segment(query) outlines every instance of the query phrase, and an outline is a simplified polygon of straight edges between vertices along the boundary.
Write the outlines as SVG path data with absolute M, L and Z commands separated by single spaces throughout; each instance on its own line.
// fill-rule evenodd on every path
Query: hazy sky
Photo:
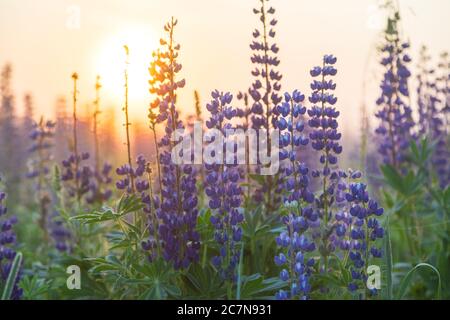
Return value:
M 23 93 L 32 92 L 38 112 L 53 115 L 56 97 L 60 95 L 69 96 L 71 91 L 70 73 L 77 71 L 80 76 L 80 100 L 85 103 L 93 101 L 95 76 L 99 72 L 104 78 L 103 99 L 107 105 L 114 105 L 119 115 L 122 99 L 122 43 L 127 42 L 131 49 L 130 92 L 133 117 L 139 116 L 144 119 L 149 98 L 147 91 L 147 67 L 151 57 L 151 51 L 157 47 L 159 38 L 163 33 L 163 25 L 173 14 L 179 21 L 175 39 L 181 43 L 181 61 L 187 85 L 180 95 L 180 106 L 185 114 L 190 113 L 193 99 L 193 90 L 198 88 L 204 105 L 212 89 L 233 91 L 244 90 L 251 84 L 250 71 L 253 67 L 249 61 L 251 32 L 258 25 L 258 19 L 252 12 L 252 7 L 259 4 L 256 0 L 54 0 L 0 0 L 0 65 L 10 61 L 13 65 L 13 84 L 18 107 L 22 109 Z M 377 70 L 374 58 L 368 60 L 380 28 L 384 26 L 384 15 L 377 7 L 377 0 L 272 0 L 279 23 L 276 28 L 280 53 L 283 90 L 299 89 L 309 94 L 309 68 L 320 62 L 323 54 L 332 53 L 338 57 L 338 107 L 343 113 L 342 127 L 346 135 L 358 129 L 359 106 L 364 96 L 370 105 L 378 87 L 373 78 L 367 74 Z M 427 44 L 435 56 L 442 51 L 450 49 L 450 0 L 400 0 L 404 31 L 412 43 L 411 55 L 415 57 L 421 44 Z M 362 84 L 365 78 L 370 80 L 366 92 L 362 92 Z M 366 68 L 366 61 L 372 61 Z

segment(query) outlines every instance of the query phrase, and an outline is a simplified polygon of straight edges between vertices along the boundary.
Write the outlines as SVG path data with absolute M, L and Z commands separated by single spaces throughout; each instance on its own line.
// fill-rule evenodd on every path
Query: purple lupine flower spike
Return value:
M 7 194 L 0 189 L 0 282 L 5 283 L 8 278 L 11 268 L 13 260 L 16 254 L 15 247 L 17 243 L 16 235 L 13 229 L 13 227 L 18 221 L 16 216 L 8 215 L 6 204 Z M 11 299 L 17 300 L 21 298 L 23 290 L 17 286 L 21 276 L 21 272 L 20 270 L 19 275 L 14 284 Z M 0 178 L 0 184 L 1 182 L 1 176 Z
M 177 80 L 176 76 L 180 71 L 182 67 L 177 58 L 179 54 L 180 46 L 173 41 L 173 32 L 177 22 L 174 18 L 164 26 L 169 38 L 160 40 L 162 48 L 153 53 L 153 58 L 149 70 L 152 77 L 150 81 L 150 92 L 159 96 L 151 105 L 151 109 L 158 109 L 157 123 L 165 124 L 165 134 L 158 143 L 158 147 L 161 152 L 159 159 L 160 164 L 161 178 L 159 206 L 157 210 L 157 216 L 160 221 L 159 228 L 159 237 L 162 245 L 163 257 L 174 265 L 176 269 L 185 268 L 199 259 L 200 239 L 198 233 L 195 229 L 198 216 L 195 172 L 191 165 L 179 165 L 174 163 L 171 153 L 175 145 L 171 139 L 172 133 L 179 129 L 184 129 L 184 124 L 180 121 L 176 103 L 177 89 L 185 86 L 185 79 Z
M 206 186 L 205 191 L 209 198 L 209 206 L 212 211 L 211 222 L 215 229 L 214 239 L 219 245 L 219 255 L 214 256 L 212 260 L 213 265 L 217 268 L 222 278 L 232 282 L 236 280 L 237 268 L 239 262 L 240 246 L 242 235 L 242 231 L 241 224 L 244 219 L 243 210 L 241 207 L 243 195 L 242 189 L 239 183 L 241 177 L 239 171 L 237 158 L 235 156 L 232 163 L 223 163 L 220 160 L 213 163 L 205 163 L 206 175 Z M 208 104 L 207 109 L 212 113 L 208 121 L 210 129 L 218 129 L 225 137 L 227 129 L 232 129 L 231 123 L 228 121 L 237 116 L 237 109 L 231 107 L 232 97 L 231 93 L 220 93 L 216 90 L 212 94 L 213 100 Z M 223 141 L 224 147 L 228 141 Z
M 409 141 L 413 138 L 411 130 L 414 125 L 411 108 L 408 104 L 410 92 L 408 86 L 408 80 L 411 74 L 407 66 L 411 59 L 407 53 L 409 46 L 406 42 L 402 43 L 397 32 L 385 37 L 386 41 L 381 50 L 382 55 L 381 64 L 385 70 L 381 84 L 380 83 L 381 94 L 376 102 L 379 107 L 376 117 L 380 119 L 379 125 L 375 131 L 380 139 L 380 146 L 378 150 L 386 164 L 390 164 L 396 168 L 400 168 L 405 159 Z M 393 23 L 397 22 L 394 18 Z
M 261 8 L 254 9 L 254 13 L 259 16 L 261 24 L 261 30 L 256 29 L 253 33 L 253 40 L 250 46 L 252 51 L 251 62 L 256 66 L 252 73 L 254 81 L 248 92 L 249 96 L 253 101 L 251 104 L 251 120 L 253 129 L 265 129 L 267 133 L 266 141 L 270 141 L 269 129 L 276 128 L 276 116 L 273 112 L 273 108 L 277 106 L 283 99 L 279 93 L 281 89 L 280 81 L 283 77 L 277 69 L 280 61 L 277 55 L 279 50 L 278 46 L 274 41 L 275 33 L 274 28 L 278 21 L 272 17 L 276 10 L 272 7 L 267 8 L 267 1 L 261 0 Z M 267 176 L 264 181 L 255 191 L 254 197 L 257 202 L 263 202 L 270 214 L 281 203 L 281 197 L 277 196 L 281 193 L 280 184 L 277 180 L 277 176 Z

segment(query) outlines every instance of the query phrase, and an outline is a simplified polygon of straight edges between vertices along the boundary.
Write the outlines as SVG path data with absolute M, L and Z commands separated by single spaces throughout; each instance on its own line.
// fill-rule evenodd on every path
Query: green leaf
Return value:
M 409 271 L 403 279 L 400 284 L 400 286 L 395 299 L 399 300 L 403 298 L 410 283 L 411 283 L 413 274 L 420 269 L 428 268 L 432 270 L 438 277 L 437 299 L 440 299 L 441 295 L 441 277 L 439 272 L 435 267 L 430 264 L 426 263 L 420 263 L 410 270 Z
M 403 194 L 405 193 L 405 188 L 403 184 L 403 179 L 402 177 L 393 166 L 389 165 L 383 165 L 382 167 L 381 165 L 381 170 L 385 179 L 387 183 L 397 191 Z
M 265 279 L 259 274 L 254 274 L 250 276 L 243 277 L 243 283 L 241 291 L 241 299 L 272 299 L 276 291 L 286 286 L 286 282 L 281 281 L 278 277 L 268 278 L 270 279 Z
M 1 299 L 2 300 L 9 300 L 11 297 L 19 272 L 22 263 L 22 259 L 23 257 L 21 252 L 18 252 L 14 258 L 8 277 L 5 285 Z
M 387 216 L 384 228 L 385 229 L 384 246 L 385 252 L 386 274 L 386 282 L 387 282 L 385 295 L 386 299 L 391 300 L 392 300 L 392 272 L 393 268 L 392 263 L 392 247 L 390 237 L 390 235 L 389 216 Z

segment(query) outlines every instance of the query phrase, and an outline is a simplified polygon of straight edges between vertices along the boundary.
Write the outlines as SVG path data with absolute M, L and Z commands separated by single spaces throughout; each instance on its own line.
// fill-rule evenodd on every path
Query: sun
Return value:
M 106 98 L 114 103 L 120 103 L 121 106 L 124 98 L 124 72 L 126 63 L 125 44 L 129 49 L 129 63 L 128 68 L 130 112 L 137 111 L 138 105 L 142 108 L 142 104 L 149 100 L 148 84 L 149 76 L 148 69 L 152 56 L 152 52 L 157 48 L 157 39 L 151 29 L 147 27 L 130 27 L 106 38 L 99 51 L 98 57 L 95 63 L 96 69 L 102 80 L 102 87 Z

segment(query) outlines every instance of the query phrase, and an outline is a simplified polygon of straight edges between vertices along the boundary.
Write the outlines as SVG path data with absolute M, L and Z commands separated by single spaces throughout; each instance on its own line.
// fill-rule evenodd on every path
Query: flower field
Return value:
M 278 8 L 288 10 L 288 1 L 252 0 L 253 11 L 246 12 L 255 29 L 242 30 L 251 40 L 245 50 L 251 70 L 242 89 L 209 87 L 207 96 L 196 91 L 189 107 L 179 99 L 193 75 L 183 70 L 185 43 L 179 42 L 178 34 L 183 33 L 183 17 L 160 17 L 161 27 L 156 33 L 160 39 L 152 54 L 145 56 L 145 78 L 137 88 L 133 76 L 134 47 L 129 43 L 120 43 L 121 60 L 108 68 L 119 70 L 120 86 L 113 100 L 119 126 L 114 121 L 105 87 L 109 76 L 101 74 L 88 81 L 88 75 L 76 70 L 63 76 L 70 84 L 55 114 L 36 107 L 31 92 L 23 100 L 23 112 L 17 112 L 18 100 L 14 88 L 14 65 L 2 60 L 0 104 L 0 296 L 6 300 L 88 299 L 111 300 L 197 299 L 204 300 L 353 300 L 450 299 L 450 57 L 446 51 L 436 56 L 423 43 L 412 43 L 402 23 L 403 11 L 396 1 L 378 1 L 383 21 L 370 59 L 376 67 L 370 81 L 375 84 L 372 98 L 361 105 L 351 139 L 341 129 L 352 122 L 340 101 L 342 95 L 352 96 L 355 92 L 339 91 L 339 75 L 348 72 L 333 52 L 317 52 L 308 72 L 292 71 L 298 79 L 306 79 L 308 85 L 285 84 Z M 132 97 L 139 90 L 151 101 L 138 107 Z M 359 83 L 352 85 L 352 91 L 364 90 Z M 295 29 L 293 20 L 280 22 Z

